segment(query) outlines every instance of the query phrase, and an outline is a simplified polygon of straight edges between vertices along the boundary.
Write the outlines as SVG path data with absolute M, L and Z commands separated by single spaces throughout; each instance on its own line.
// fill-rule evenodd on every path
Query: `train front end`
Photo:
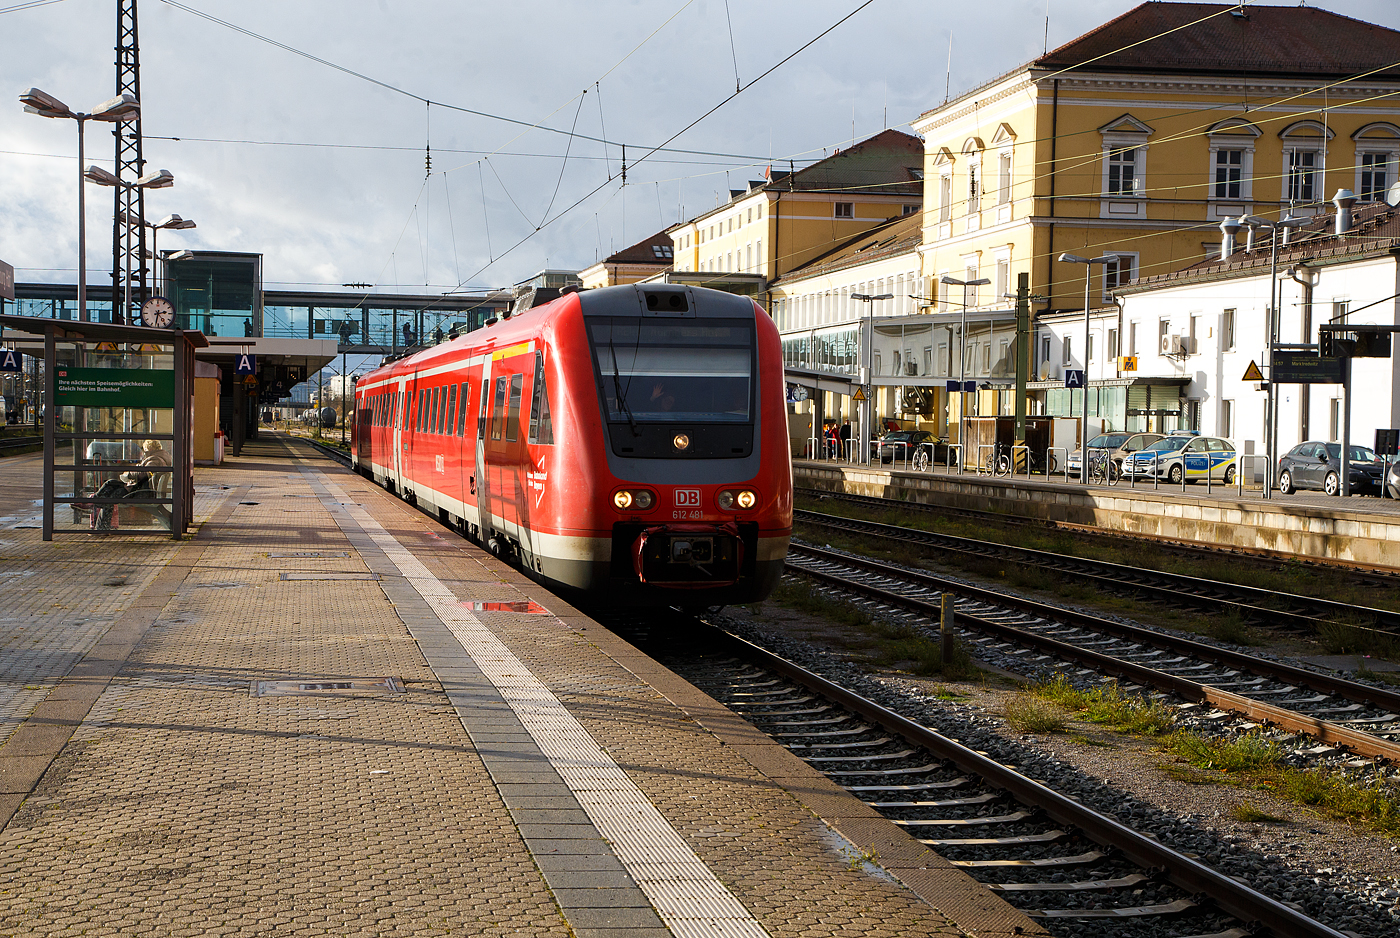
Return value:
M 607 558 L 596 557 L 590 592 L 605 591 L 611 603 L 707 606 L 757 601 L 769 595 L 781 574 L 791 532 L 792 488 L 780 343 L 774 323 L 751 299 L 724 292 L 673 285 L 647 285 L 583 292 L 579 298 L 601 421 L 601 449 L 593 509 L 595 519 L 607 523 Z

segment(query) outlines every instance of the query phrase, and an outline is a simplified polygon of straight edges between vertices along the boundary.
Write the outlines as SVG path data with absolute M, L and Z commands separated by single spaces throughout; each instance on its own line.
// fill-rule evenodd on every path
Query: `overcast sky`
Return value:
M 808 160 L 889 127 L 900 128 L 944 99 L 949 36 L 954 95 L 1040 55 L 1046 40 L 1046 0 L 997 0 L 996 4 L 917 0 L 717 0 L 518 0 L 511 2 L 424 0 L 140 0 L 141 74 L 147 168 L 172 170 L 177 185 L 147 195 L 148 220 L 174 212 L 197 221 L 196 230 L 165 233 L 158 247 L 262 252 L 268 289 L 321 289 L 364 281 L 389 292 L 506 286 L 547 267 L 580 269 L 683 218 L 705 210 L 773 162 Z M 21 0 L 0 1 L 0 259 L 15 265 L 17 281 L 74 281 L 76 274 L 76 124 L 25 114 L 16 97 L 33 85 L 85 111 L 114 93 L 115 0 L 64 0 L 22 10 Z M 1050 0 L 1048 40 L 1051 49 L 1137 5 L 1129 0 Z M 110 266 L 111 190 L 88 186 L 88 265 L 92 282 L 105 284 Z M 1315 6 L 1400 29 L 1400 4 L 1392 0 L 1332 0 Z M 745 86 L 848 15 L 846 22 L 675 138 L 670 147 L 722 155 L 659 152 L 634 162 L 734 94 L 737 80 Z M 114 146 L 108 127 L 88 124 L 86 161 L 111 167 Z M 612 145 L 453 110 L 454 106 L 616 142 Z M 621 186 L 619 144 L 627 144 L 627 186 Z M 425 180 L 425 148 L 431 145 L 433 174 Z

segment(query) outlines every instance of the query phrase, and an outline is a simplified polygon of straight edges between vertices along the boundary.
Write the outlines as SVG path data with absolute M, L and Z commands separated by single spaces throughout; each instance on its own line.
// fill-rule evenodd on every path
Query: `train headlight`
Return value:
M 649 510 L 653 505 L 655 500 L 653 494 L 646 490 L 620 490 L 614 494 L 613 501 L 616 508 L 623 511 L 630 510 Z
M 751 490 L 725 490 L 720 492 L 717 497 L 717 503 L 721 510 L 729 511 L 735 508 L 746 510 L 753 508 L 757 502 L 756 493 Z

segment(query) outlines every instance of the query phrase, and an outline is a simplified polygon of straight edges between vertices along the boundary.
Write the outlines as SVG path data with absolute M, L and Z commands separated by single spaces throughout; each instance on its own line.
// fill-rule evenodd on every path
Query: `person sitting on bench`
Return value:
M 118 477 L 107 481 L 94 493 L 95 498 L 123 498 L 130 497 L 141 491 L 155 491 L 152 482 L 152 473 L 139 471 L 141 467 L 169 467 L 173 465 L 169 454 L 158 440 L 147 440 L 142 443 L 143 457 L 136 470 L 121 473 Z M 111 529 L 114 504 L 103 505 L 94 505 L 93 510 L 96 514 L 95 527 L 100 530 Z M 145 509 L 169 520 L 169 514 L 163 506 L 149 504 Z

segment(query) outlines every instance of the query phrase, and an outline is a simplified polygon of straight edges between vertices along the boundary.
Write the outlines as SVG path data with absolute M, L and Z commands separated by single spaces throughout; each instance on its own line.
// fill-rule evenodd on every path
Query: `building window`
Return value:
M 1361 153 L 1361 163 L 1360 184 L 1357 194 L 1358 198 L 1364 201 L 1379 201 L 1384 198 L 1389 184 L 1394 181 L 1395 157 L 1392 153 Z
M 1200 315 L 1196 314 L 1191 314 L 1189 320 L 1189 345 L 1188 352 L 1194 354 L 1198 352 L 1197 341 Z
M 1318 151 L 1312 150 L 1290 149 L 1288 153 L 1288 166 L 1285 198 L 1291 202 L 1310 202 L 1314 201 L 1316 172 L 1318 165 Z
M 1221 400 L 1220 424 L 1218 430 L 1218 435 L 1227 439 L 1233 437 L 1234 433 L 1233 417 L 1234 405 L 1234 401 L 1230 400 Z
M 996 272 L 995 285 L 996 291 L 994 300 L 1001 301 L 1009 291 L 1009 258 L 1001 258 L 996 261 Z
M 1137 254 L 1119 254 L 1116 259 L 1104 264 L 1104 293 L 1106 297 L 1114 293 L 1120 288 L 1128 285 L 1136 277 Z
M 904 204 L 902 207 L 902 215 L 906 216 L 917 212 L 920 208 L 919 204 Z
M 1170 324 L 1170 320 L 1166 319 L 1159 319 L 1158 325 L 1159 329 L 1159 340 L 1158 344 L 1159 354 L 1164 354 L 1163 350 L 1168 348 L 1166 342 L 1169 335 Z
M 1340 439 L 1341 431 L 1342 401 L 1336 398 L 1330 400 L 1329 427 L 1329 441 L 1336 441 Z
M 998 169 L 998 204 L 1007 204 L 1011 202 L 1012 178 L 1011 174 L 1012 154 L 1008 152 L 999 154 Z
M 1086 362 L 1095 362 L 1095 348 L 1094 335 L 1091 331 L 1086 338 Z
M 1109 329 L 1107 335 L 1107 355 L 1111 358 L 1119 357 L 1120 353 L 1119 346 L 1119 331 L 1116 329 Z
M 979 164 L 970 164 L 968 173 L 969 189 L 967 209 L 969 215 L 980 211 L 980 193 Z
M 939 222 L 947 222 L 951 220 L 952 204 L 952 179 L 950 174 L 942 174 L 940 178 L 939 201 L 938 218 Z
M 1123 147 L 1109 150 L 1107 192 L 1111 195 L 1128 197 L 1135 196 L 1138 190 L 1138 147 Z
M 1048 363 L 1051 359 L 1051 337 L 1047 335 L 1042 338 L 1042 361 Z
M 1064 365 L 1068 366 L 1072 364 L 1072 336 L 1065 336 L 1063 340 L 1063 354 L 1062 359 Z
M 1244 151 L 1237 149 L 1221 149 L 1216 151 L 1214 195 L 1216 199 L 1243 199 L 1242 181 L 1243 175 Z
M 839 218 L 853 218 L 853 202 L 835 202 L 834 217 Z
M 1129 337 L 1128 356 L 1135 356 L 1138 354 L 1137 333 L 1137 322 L 1129 322 Z
M 762 239 L 758 239 L 756 243 L 757 267 L 755 272 L 760 273 L 764 273 L 765 259 L 763 252 Z
M 1225 309 L 1222 314 L 1221 335 L 1220 345 L 1222 350 L 1229 351 L 1235 349 L 1236 315 L 1236 309 Z
M 972 307 L 977 305 L 977 286 L 967 285 L 963 287 L 964 293 L 963 304 L 968 307 Z M 978 279 L 978 268 L 974 265 L 970 265 L 965 268 L 965 274 L 964 281 L 970 284 L 971 281 Z

